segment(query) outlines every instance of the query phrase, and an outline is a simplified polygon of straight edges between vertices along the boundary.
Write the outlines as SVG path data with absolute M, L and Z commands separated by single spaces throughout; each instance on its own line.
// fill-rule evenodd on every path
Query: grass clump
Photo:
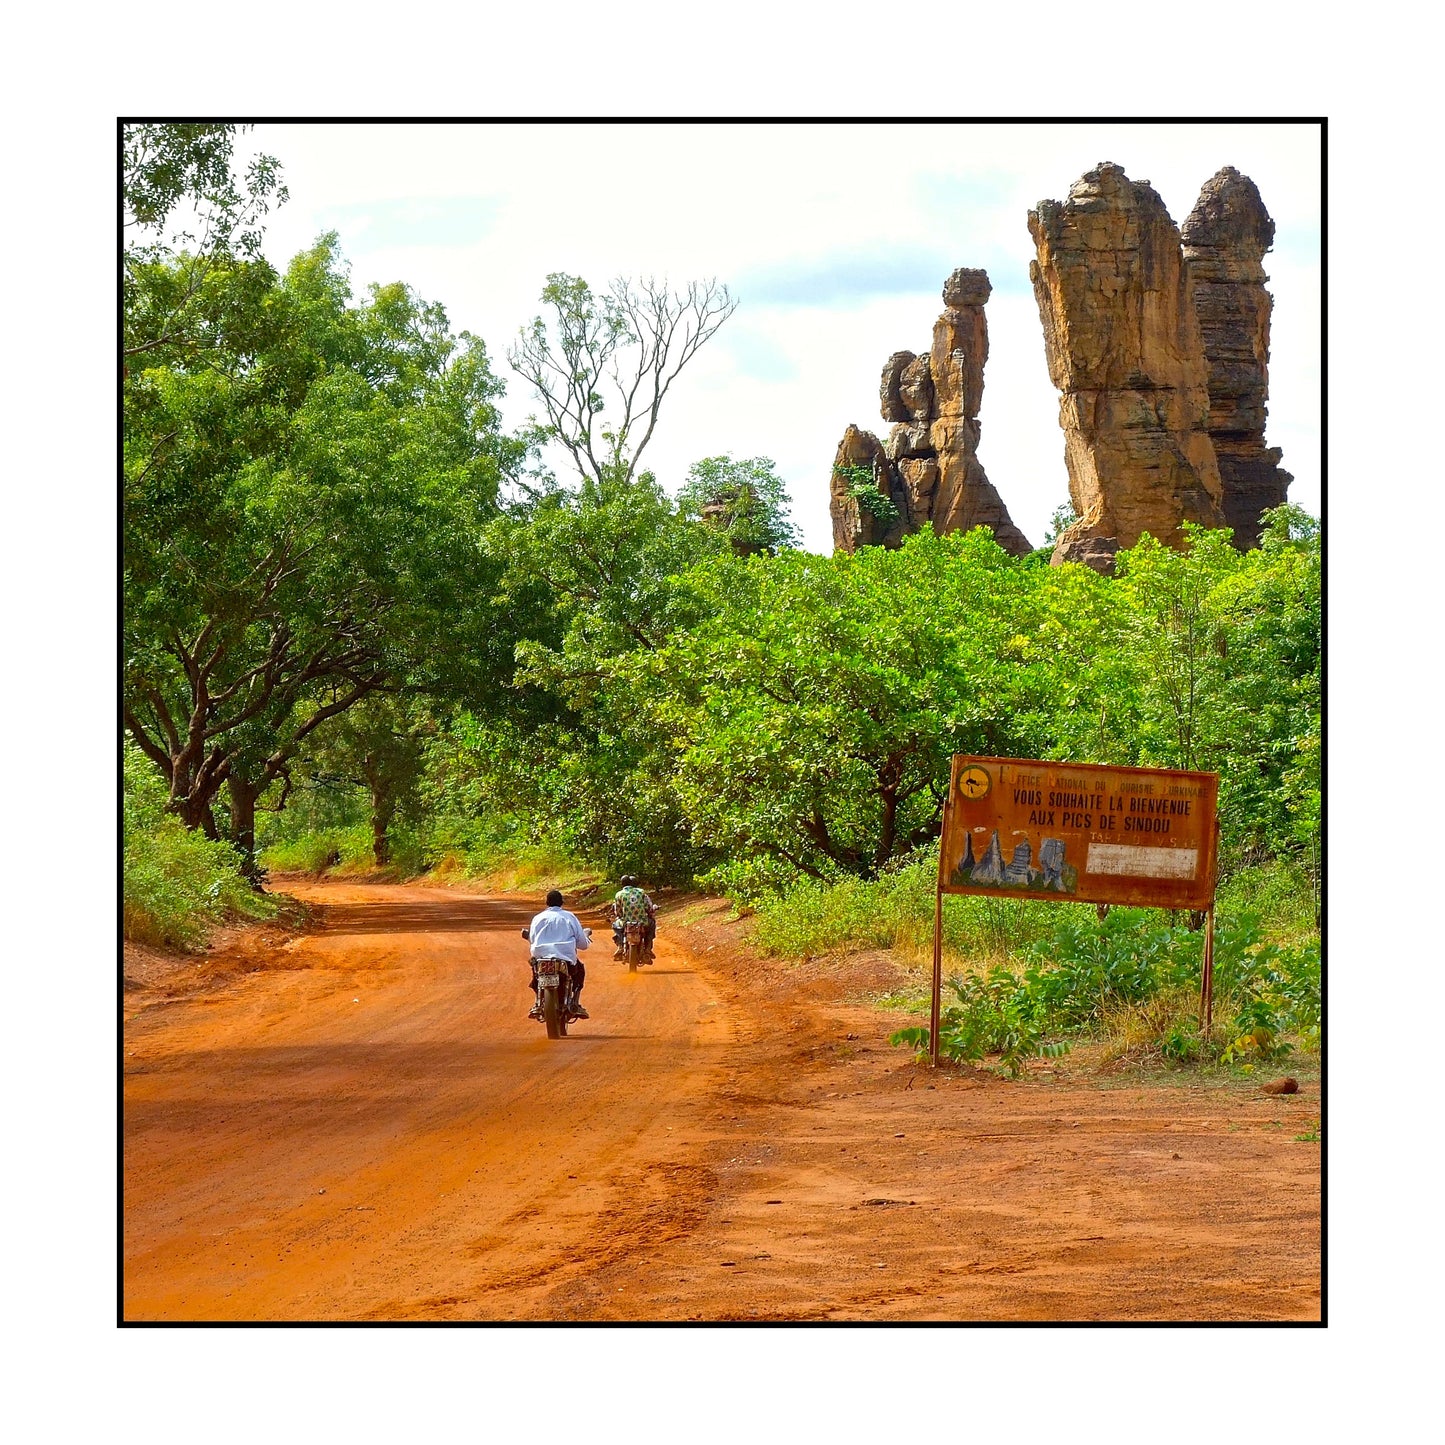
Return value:
M 270 872 L 307 874 L 319 876 L 330 869 L 346 867 L 351 871 L 374 864 L 370 831 L 364 824 L 314 829 L 267 844 L 260 852 L 259 859 L 263 867 Z
M 1304 868 L 1294 861 L 1279 857 L 1237 871 L 1220 884 L 1217 895 L 1217 908 L 1221 914 L 1238 916 L 1248 913 L 1257 917 L 1266 936 L 1280 943 L 1303 943 L 1316 936 L 1319 928 L 1316 886 Z
M 848 878 L 829 883 L 807 879 L 774 896 L 758 899 L 754 941 L 765 952 L 776 955 L 809 958 L 847 949 L 885 947 L 916 961 L 931 957 L 935 891 L 938 869 L 936 844 L 871 880 Z M 1048 931 L 1053 905 L 975 896 L 949 897 L 943 912 L 944 956 L 959 966 L 985 961 L 1005 961 Z
M 125 940 L 162 947 L 193 949 L 203 945 L 213 927 L 233 919 L 269 917 L 275 913 L 275 902 L 253 889 L 241 873 L 239 856 L 229 844 L 208 840 L 200 833 L 186 828 L 177 816 L 166 812 L 166 789 L 152 767 L 133 745 L 126 745 L 123 761 L 122 826 L 123 832 L 122 927 Z
M 548 886 L 569 887 L 591 879 L 595 874 L 582 866 L 564 844 L 551 838 L 529 838 L 505 819 L 474 819 L 443 815 L 414 822 L 394 823 L 389 831 L 390 856 L 385 872 L 396 878 L 411 878 L 426 874 L 440 881 L 466 880 L 503 890 Z M 372 830 L 368 822 L 324 822 L 310 818 L 287 819 L 284 814 L 267 819 L 259 861 L 269 871 L 317 876 L 371 873 L 377 871 Z
M 416 852 L 421 868 L 441 878 L 456 877 L 477 881 L 502 891 L 546 886 L 567 887 L 594 876 L 596 871 L 585 868 L 561 839 L 530 836 L 513 818 L 475 819 L 443 816 L 430 823 L 416 838 Z

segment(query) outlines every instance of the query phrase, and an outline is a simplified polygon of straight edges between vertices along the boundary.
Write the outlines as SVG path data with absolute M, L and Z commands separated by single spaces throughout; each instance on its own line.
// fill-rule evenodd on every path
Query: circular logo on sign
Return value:
M 984 798 L 991 790 L 991 775 L 982 765 L 972 764 L 962 770 L 959 777 L 959 791 L 966 800 L 978 800 Z

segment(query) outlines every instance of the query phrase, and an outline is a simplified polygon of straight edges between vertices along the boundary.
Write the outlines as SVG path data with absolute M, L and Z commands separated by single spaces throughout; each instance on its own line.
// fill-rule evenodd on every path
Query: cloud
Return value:
M 498 220 L 502 203 L 495 197 L 439 197 L 431 198 L 403 198 L 330 205 L 321 209 L 318 216 L 325 229 L 337 229 L 349 254 L 357 254 L 394 246 L 462 246 L 474 244 L 489 234 Z
M 858 304 L 883 296 L 941 292 L 943 282 L 956 265 L 942 249 L 879 242 L 875 246 L 831 253 L 814 258 L 795 258 L 778 264 L 743 269 L 731 289 L 747 304 L 775 306 L 812 306 Z
M 719 352 L 731 360 L 739 376 L 770 382 L 795 381 L 800 375 L 798 364 L 777 335 L 757 326 L 738 325 L 730 322 L 719 334 L 715 345 Z

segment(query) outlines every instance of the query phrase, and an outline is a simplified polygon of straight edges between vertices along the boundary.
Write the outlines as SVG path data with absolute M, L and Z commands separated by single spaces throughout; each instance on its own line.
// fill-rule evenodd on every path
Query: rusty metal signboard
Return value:
M 944 892 L 1035 900 L 1184 908 L 1206 912 L 1201 984 L 1200 1019 L 1206 1033 L 1212 1018 L 1214 903 L 1217 868 L 1217 774 L 989 757 L 955 756 L 944 811 L 935 909 L 930 1039 L 931 1062 L 938 1065 L 942 974 L 942 901 Z
M 1121 904 L 1203 910 L 1212 904 L 1216 878 L 1216 818 L 1218 782 L 1217 774 L 956 755 L 943 820 L 939 886 L 945 892 L 1046 900 Z

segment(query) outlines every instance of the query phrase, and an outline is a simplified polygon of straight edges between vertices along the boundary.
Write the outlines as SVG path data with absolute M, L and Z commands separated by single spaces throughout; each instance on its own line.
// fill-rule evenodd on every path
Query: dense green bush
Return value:
M 177 817 L 165 811 L 166 793 L 155 769 L 132 744 L 124 749 L 122 809 L 123 847 L 122 911 L 124 937 L 130 941 L 188 949 L 202 944 L 213 926 L 238 917 L 264 917 L 274 913 L 274 902 L 252 889 L 240 872 L 240 856 L 228 843 L 208 841 L 199 831 L 187 829 Z
M 1051 932 L 1025 946 L 1023 970 L 998 963 L 988 971 L 952 976 L 947 983 L 956 1000 L 940 1016 L 940 1055 L 956 1061 L 975 1060 L 996 1052 L 1011 1073 L 1019 1073 L 1027 1056 L 1058 1054 L 1069 1035 L 1117 1036 L 1124 1044 L 1113 1052 L 1179 1063 L 1216 1060 L 1248 1066 L 1286 1056 L 1295 1044 L 1308 1050 L 1318 1049 L 1321 999 L 1320 952 L 1315 939 L 1293 947 L 1265 941 L 1254 915 L 1220 918 L 1215 937 L 1215 1028 L 1204 1038 L 1197 1009 L 1204 934 L 1169 922 L 1158 910 L 1114 908 L 1102 919 L 1083 909 L 1060 909 Z M 910 1028 L 894 1033 L 892 1042 L 927 1050 L 929 1030 Z
M 473 818 L 446 813 L 392 826 L 389 872 L 398 877 L 413 877 L 433 870 L 461 877 L 488 877 L 503 874 L 520 883 L 547 876 L 574 877 L 578 871 L 576 856 L 563 840 L 531 837 L 518 819 L 505 817 Z M 360 823 L 294 827 L 283 813 L 264 830 L 261 861 L 269 872 L 320 875 L 327 872 L 364 873 L 376 869 L 370 824 Z
M 1182 553 L 1145 539 L 1120 558 L 1118 577 L 1009 557 L 984 530 L 823 557 L 792 551 L 741 558 L 643 476 L 636 483 L 546 495 L 532 510 L 493 522 L 482 536 L 514 611 L 529 618 L 511 685 L 455 708 L 426 711 L 421 769 L 392 830 L 395 865 L 490 871 L 507 849 L 549 847 L 600 869 L 717 891 L 763 909 L 760 938 L 773 951 L 811 954 L 855 942 L 916 949 L 932 908 L 923 906 L 951 755 L 959 751 L 1219 771 L 1225 894 L 1297 938 L 1313 933 L 1319 883 L 1319 530 L 1290 507 L 1273 513 L 1260 548 L 1240 554 L 1222 532 L 1194 531 Z M 1045 925 L 1015 903 L 982 899 L 949 907 L 949 948 L 1003 959 Z M 287 807 L 293 811 L 347 770 L 321 748 Z M 353 786 L 346 816 L 308 823 L 301 832 L 362 823 L 371 813 Z M 295 836 L 294 823 L 262 828 L 268 846 Z

